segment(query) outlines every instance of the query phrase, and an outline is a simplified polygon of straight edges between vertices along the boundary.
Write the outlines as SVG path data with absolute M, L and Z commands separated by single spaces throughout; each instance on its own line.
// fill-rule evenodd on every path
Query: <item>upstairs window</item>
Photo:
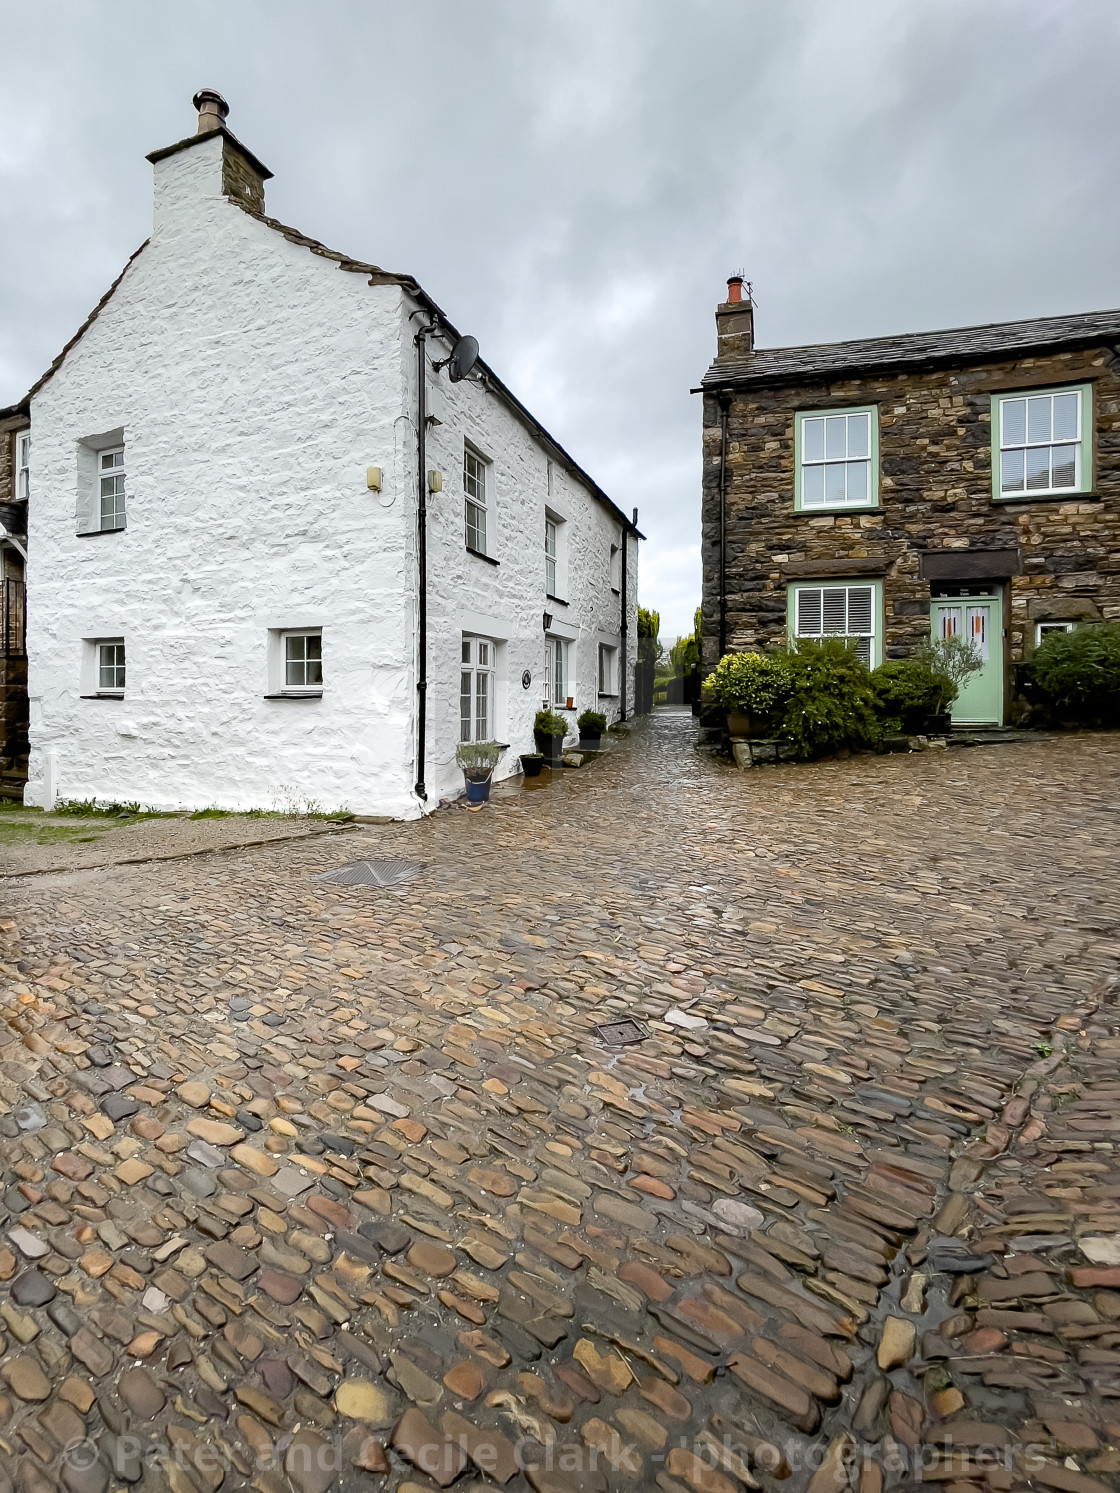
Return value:
M 97 643 L 97 659 L 98 669 L 97 688 L 99 694 L 124 694 L 126 680 L 126 667 L 125 644 L 123 640 L 110 640 Z
M 877 411 L 874 406 L 857 409 L 797 413 L 795 417 L 795 508 L 799 510 L 835 510 L 875 507 L 878 502 L 877 448 L 878 444 Z
M 555 521 L 546 517 L 545 524 L 545 551 L 546 595 L 554 598 L 557 594 L 557 526 Z
M 125 452 L 123 446 L 97 452 L 100 505 L 100 529 L 105 530 L 123 529 L 125 525 Z
M 31 439 L 29 431 L 19 431 L 15 437 L 15 474 L 14 495 L 15 501 L 27 501 L 30 494 L 30 457 Z
M 463 480 L 465 503 L 465 542 L 467 548 L 483 555 L 487 555 L 487 462 L 469 446 L 464 446 Z
M 993 496 L 1003 499 L 1040 496 L 1089 490 L 1090 386 L 1084 386 L 993 397 Z
M 621 582 L 621 551 L 619 545 L 611 544 L 609 556 L 609 580 L 612 590 L 619 591 Z
M 294 693 L 309 691 L 321 692 L 323 684 L 322 653 L 322 636 L 320 632 L 287 632 L 283 634 L 284 691 Z
M 463 636 L 461 648 L 460 737 L 461 742 L 484 742 L 494 740 L 494 643 L 488 639 Z
M 790 605 L 790 623 L 793 636 L 817 639 L 836 637 L 855 640 L 857 654 L 868 667 L 875 667 L 879 661 L 877 617 L 879 610 L 877 585 L 865 582 L 858 584 L 829 583 L 818 585 L 796 585 L 791 588 Z

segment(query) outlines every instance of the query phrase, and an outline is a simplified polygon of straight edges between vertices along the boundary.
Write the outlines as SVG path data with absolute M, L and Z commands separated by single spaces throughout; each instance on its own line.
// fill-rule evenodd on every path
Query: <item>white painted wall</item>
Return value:
M 478 633 L 500 642 L 497 739 L 510 745 L 495 775 L 498 779 L 520 771 L 519 753 L 535 751 L 532 726 L 546 691 L 544 612 L 553 614 L 552 634 L 569 639 L 570 745 L 578 733 L 575 719 L 586 708 L 601 710 L 612 724 L 619 718 L 619 695 L 598 697 L 598 644 L 621 646 L 621 594 L 610 587 L 610 545 L 621 545 L 622 522 L 571 472 L 560 463 L 500 394 L 471 379 L 453 385 L 440 373 L 435 406 L 441 421 L 428 436 L 428 465 L 443 471 L 443 492 L 429 501 L 429 745 L 427 754 L 429 795 L 458 793 L 462 777 L 454 759 L 459 733 L 460 644 L 464 632 Z M 492 567 L 465 548 L 463 449 L 467 442 L 489 459 L 488 553 L 500 563 Z M 566 575 L 557 579 L 566 607 L 547 598 L 545 580 L 545 508 L 565 520 Z M 632 713 L 636 636 L 637 542 L 630 536 L 627 545 L 630 558 L 628 711 Z M 522 688 L 523 671 L 531 673 L 530 687 Z
M 416 560 L 415 305 L 396 285 L 376 285 L 293 243 L 221 195 L 221 138 L 216 135 L 157 162 L 154 235 L 93 323 L 32 401 L 35 499 L 30 516 L 28 590 L 32 754 L 27 802 L 46 805 L 53 787 L 59 797 L 131 800 L 158 807 L 271 807 L 306 801 L 367 814 L 415 817 Z M 578 710 L 597 705 L 597 643 L 619 639 L 619 598 L 608 585 L 609 544 L 618 541 L 620 522 L 556 461 L 549 500 L 546 449 L 496 392 L 441 377 L 443 424 L 431 430 L 427 465 L 444 470 L 444 492 L 430 502 L 428 810 L 463 787 L 453 753 L 459 734 L 459 646 L 464 629 L 499 639 L 506 686 L 498 702 L 499 739 L 511 743 L 498 776 L 518 770 L 517 754 L 532 749 L 532 718 L 540 703 L 544 656 L 544 504 L 568 516 L 569 608 L 550 606 L 573 639 L 573 690 Z M 324 692 L 321 700 L 269 700 L 269 631 L 303 626 L 323 629 Z M 128 527 L 122 532 L 79 535 L 92 524 L 85 441 L 124 428 Z M 462 485 L 464 437 L 493 459 L 492 567 L 465 551 Z M 89 639 L 125 637 L 129 671 L 124 701 L 89 699 Z M 636 646 L 636 542 L 630 539 L 630 681 Z M 364 484 L 370 464 L 384 470 L 380 496 Z

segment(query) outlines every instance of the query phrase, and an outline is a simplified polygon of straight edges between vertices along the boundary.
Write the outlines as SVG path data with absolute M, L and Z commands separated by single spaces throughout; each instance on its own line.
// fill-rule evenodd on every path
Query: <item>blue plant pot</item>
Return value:
M 489 802 L 492 774 L 488 774 L 484 780 L 475 780 L 465 775 L 466 802 L 470 805 Z

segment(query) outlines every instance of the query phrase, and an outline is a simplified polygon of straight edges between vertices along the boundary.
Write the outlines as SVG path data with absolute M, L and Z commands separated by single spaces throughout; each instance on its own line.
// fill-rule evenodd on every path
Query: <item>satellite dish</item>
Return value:
M 453 382 L 459 382 L 469 375 L 478 359 L 479 347 L 477 340 L 472 336 L 466 335 L 457 341 L 446 363 L 448 367 L 449 379 Z

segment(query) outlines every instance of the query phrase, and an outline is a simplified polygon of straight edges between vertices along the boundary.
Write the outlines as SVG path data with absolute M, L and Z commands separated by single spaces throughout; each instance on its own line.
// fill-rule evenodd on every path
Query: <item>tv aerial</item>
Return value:
M 479 344 L 473 336 L 468 335 L 458 338 L 448 358 L 433 363 L 433 368 L 438 371 L 447 366 L 450 381 L 456 383 L 465 379 L 473 370 L 479 355 Z

